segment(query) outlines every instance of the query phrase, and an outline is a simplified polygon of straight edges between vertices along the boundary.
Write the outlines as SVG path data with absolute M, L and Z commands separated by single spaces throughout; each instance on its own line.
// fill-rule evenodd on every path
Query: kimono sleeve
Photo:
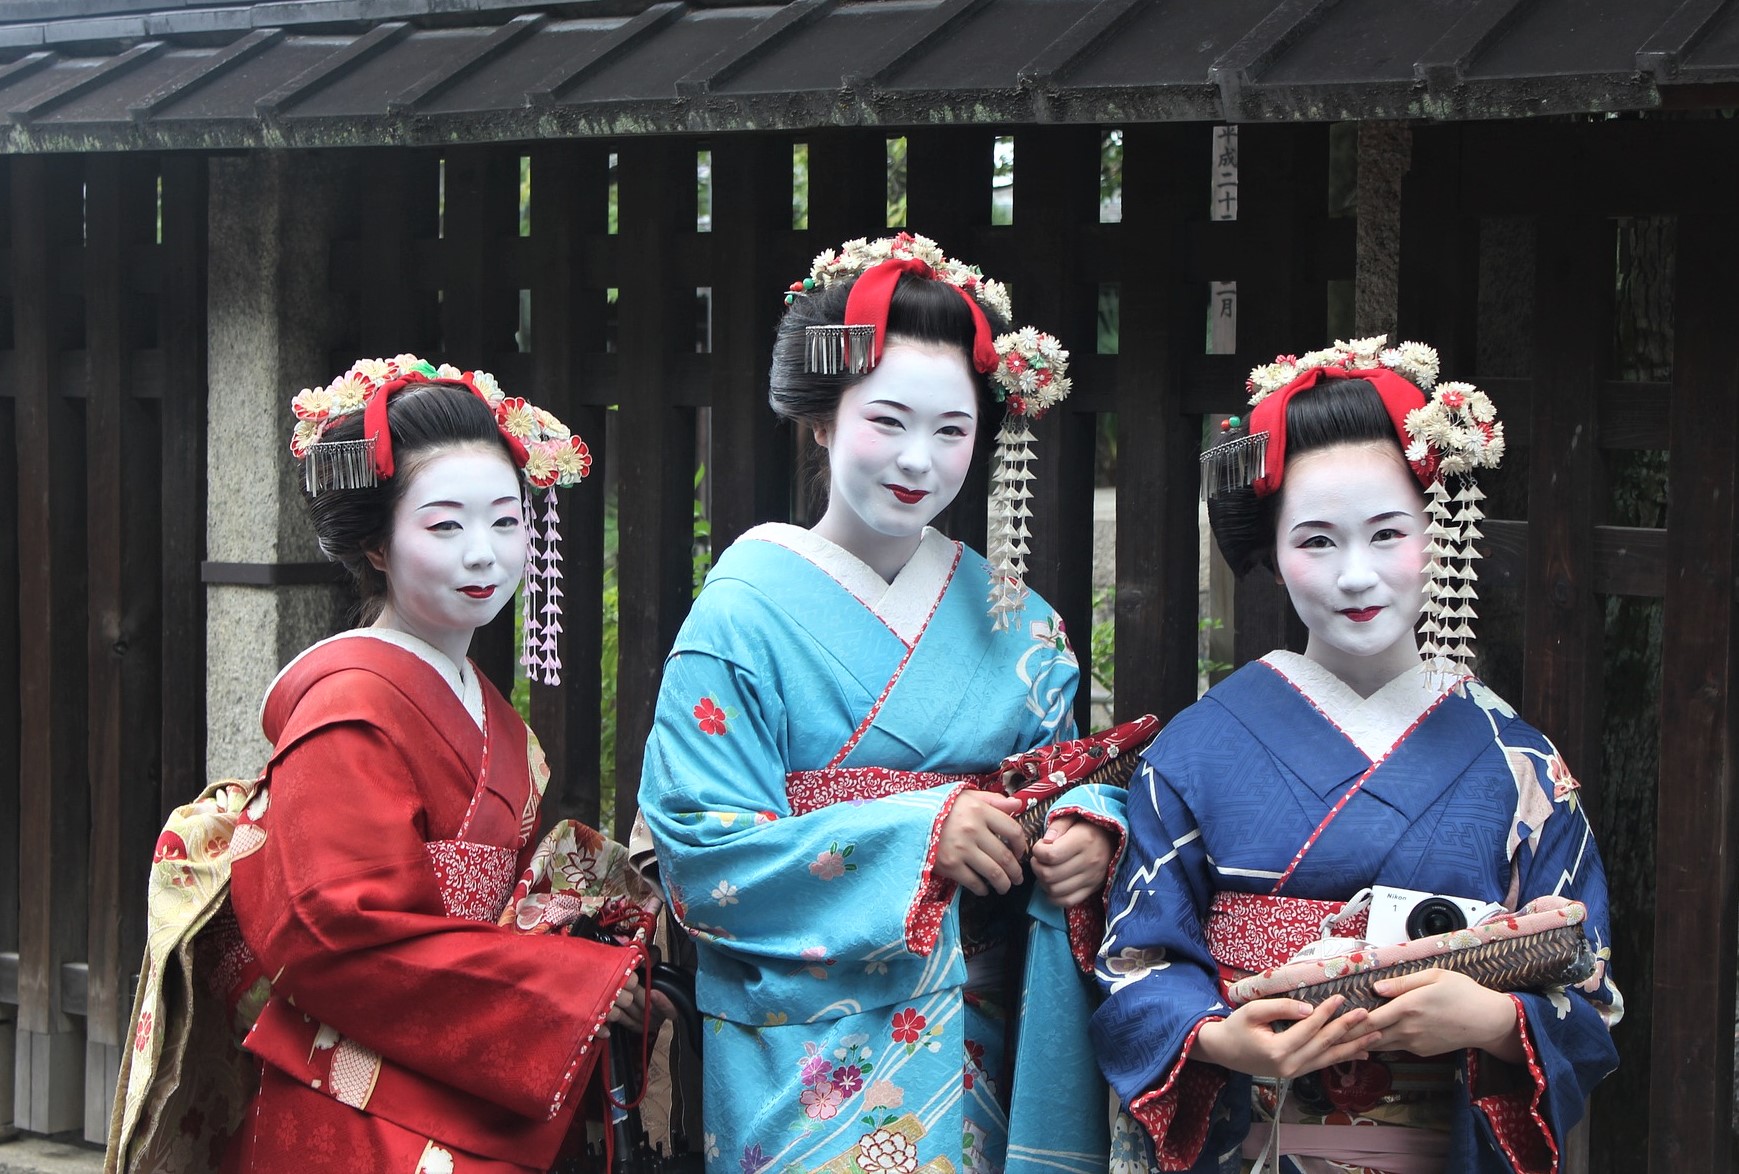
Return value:
M 269 803 L 256 816 L 259 848 L 233 862 L 231 894 L 243 935 L 273 983 L 273 998 L 286 997 L 299 1011 L 408 1070 L 538 1121 L 561 1109 L 587 1047 L 638 955 L 635 951 L 554 935 L 526 936 L 492 924 L 447 915 L 424 835 L 425 814 L 412 757 L 385 729 L 355 721 L 320 728 L 279 753 L 269 773 Z
M 1579 786 L 1556 748 L 1541 734 L 1516 721 L 1500 736 L 1504 754 L 1517 784 L 1518 803 L 1508 842 L 1515 877 L 1514 908 L 1540 896 L 1555 895 L 1582 902 L 1588 911 L 1584 929 L 1596 958 L 1596 972 L 1581 986 L 1513 994 L 1531 1081 L 1522 1090 L 1486 1094 L 1476 1068 L 1489 1060 L 1476 1054 L 1470 1060 L 1469 1084 L 1475 1108 L 1513 1168 L 1525 1174 L 1555 1169 L 1567 1132 L 1580 1119 L 1585 1102 L 1596 1084 L 1617 1067 L 1617 1054 L 1609 1032 L 1624 1012 L 1622 998 L 1607 969 L 1610 956 L 1609 905 L 1605 874 L 1589 820 L 1579 801 Z
M 1213 1127 L 1240 1137 L 1248 1122 L 1248 1096 L 1232 1096 L 1230 1119 L 1210 1111 L 1228 1084 L 1247 1088 L 1247 1078 L 1188 1057 L 1202 1023 L 1231 1014 L 1220 995 L 1217 972 L 1201 929 L 1213 893 L 1209 867 L 1195 815 L 1166 774 L 1164 749 L 1170 740 L 1164 733 L 1131 779 L 1128 797 L 1129 841 L 1111 891 L 1105 939 L 1098 956 L 1095 975 L 1106 997 L 1092 1019 L 1092 1037 L 1103 1071 L 1122 1104 L 1150 1133 L 1160 1169 L 1187 1170 L 1196 1163 Z
M 953 886 L 930 876 L 936 833 L 963 784 L 940 786 L 862 802 L 843 801 L 795 816 L 786 797 L 785 699 L 749 668 L 706 652 L 678 652 L 668 660 L 652 735 L 646 748 L 640 799 L 673 909 L 690 933 L 750 967 L 798 968 L 831 960 L 866 962 L 887 958 L 890 950 L 926 955 L 935 942 L 938 922 L 952 906 Z M 815 929 L 812 938 L 793 932 L 797 924 Z

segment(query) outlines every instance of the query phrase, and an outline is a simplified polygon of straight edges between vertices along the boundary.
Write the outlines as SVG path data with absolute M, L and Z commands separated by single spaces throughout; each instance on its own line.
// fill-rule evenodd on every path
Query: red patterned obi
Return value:
M 941 786 L 969 783 L 982 788 L 995 785 L 996 775 L 960 774 L 903 770 L 885 767 L 864 766 L 860 767 L 837 767 L 789 772 L 786 777 L 786 793 L 792 816 L 799 816 L 841 803 L 868 801 Z
M 494 924 L 505 909 L 519 879 L 518 854 L 514 848 L 462 840 L 442 840 L 425 843 L 439 887 L 445 912 L 452 917 Z
M 1285 964 L 1307 945 L 1323 937 L 1325 921 L 1341 912 L 1346 903 L 1223 891 L 1214 894 L 1203 930 L 1211 955 L 1219 965 L 1222 981 L 1228 983 L 1246 975 Z M 1362 911 L 1329 928 L 1330 937 L 1361 938 L 1366 929 L 1369 913 Z

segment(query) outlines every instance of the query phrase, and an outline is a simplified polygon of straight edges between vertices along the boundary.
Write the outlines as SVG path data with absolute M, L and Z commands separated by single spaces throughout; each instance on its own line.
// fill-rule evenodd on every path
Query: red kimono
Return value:
M 548 766 L 511 704 L 483 679 L 483 730 L 431 663 L 384 640 L 356 636 L 318 645 L 287 670 L 268 696 L 262 723 L 275 748 L 262 787 L 235 830 L 230 896 L 245 944 L 242 963 L 271 979 L 272 993 L 243 1046 L 262 1062 L 262 1083 L 225 1158 L 225 1171 L 423 1171 L 436 1172 L 546 1170 L 558 1157 L 603 1045 L 596 1035 L 641 951 L 552 934 L 523 934 L 497 923 L 531 857 Z

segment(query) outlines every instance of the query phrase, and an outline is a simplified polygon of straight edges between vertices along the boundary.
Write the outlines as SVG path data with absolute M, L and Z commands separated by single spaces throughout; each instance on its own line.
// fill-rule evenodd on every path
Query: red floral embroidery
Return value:
M 725 711 L 716 704 L 711 697 L 703 697 L 693 710 L 694 717 L 698 720 L 700 729 L 705 733 L 711 735 L 724 735 L 727 731 Z
M 136 1050 L 143 1051 L 147 1045 L 151 1034 L 153 1016 L 150 1011 L 145 1011 L 140 1014 L 136 1030 L 135 1041 Z
M 895 1014 L 892 1023 L 892 1038 L 895 1042 L 905 1044 L 915 1044 L 926 1026 L 928 1020 L 914 1008 L 909 1007 Z

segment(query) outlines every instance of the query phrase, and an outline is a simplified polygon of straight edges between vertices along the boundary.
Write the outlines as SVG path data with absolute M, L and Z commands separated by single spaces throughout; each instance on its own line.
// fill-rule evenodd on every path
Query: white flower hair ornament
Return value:
M 970 309 L 977 327 L 971 357 L 975 370 L 989 378 L 997 399 L 1007 407 L 994 454 L 986 554 L 991 570 L 989 609 L 995 630 L 1006 630 L 1024 607 L 1026 559 L 1030 551 L 1030 505 L 1034 438 L 1029 425 L 1069 395 L 1068 354 L 1057 339 L 1030 326 L 992 338 L 986 308 L 1005 321 L 1013 315 L 1007 288 L 972 266 L 946 256 L 934 240 L 906 232 L 872 241 L 861 237 L 817 255 L 808 276 L 788 288 L 786 303 L 846 280 L 852 282 L 843 323 L 806 327 L 806 367 L 813 373 L 862 376 L 875 368 L 882 354 L 893 290 L 906 273 L 954 287 Z
M 389 359 L 360 359 L 325 387 L 302 389 L 290 401 L 296 421 L 291 438 L 291 453 L 304 464 L 304 487 L 310 498 L 331 491 L 371 488 L 394 475 L 395 464 L 387 411 L 388 398 L 399 391 L 425 385 L 452 385 L 467 388 L 489 407 L 512 458 L 531 490 L 544 491 L 541 517 L 528 520 L 523 661 L 530 677 L 550 686 L 560 683 L 561 575 L 556 488 L 576 486 L 589 472 L 593 460 L 586 443 L 552 414 L 518 397 L 507 397 L 491 373 L 433 364 L 408 352 Z M 322 439 L 333 424 L 359 411 L 364 414 L 361 439 L 335 442 Z
M 1261 498 L 1279 490 L 1284 469 L 1286 408 L 1291 398 L 1337 378 L 1368 380 L 1383 402 L 1407 461 L 1427 498 L 1426 597 L 1420 626 L 1421 652 L 1440 681 L 1464 679 L 1473 653 L 1478 550 L 1484 496 L 1473 475 L 1480 469 L 1497 468 L 1506 449 L 1503 428 L 1489 395 L 1465 382 L 1438 382 L 1439 360 L 1436 350 L 1416 341 L 1388 347 L 1386 335 L 1344 342 L 1300 356 L 1284 355 L 1252 370 L 1246 385 L 1252 407 L 1246 435 L 1235 435 L 1244 425 L 1234 416 L 1220 425 L 1231 436 L 1203 454 L 1203 495 L 1210 498 L 1248 485 Z

